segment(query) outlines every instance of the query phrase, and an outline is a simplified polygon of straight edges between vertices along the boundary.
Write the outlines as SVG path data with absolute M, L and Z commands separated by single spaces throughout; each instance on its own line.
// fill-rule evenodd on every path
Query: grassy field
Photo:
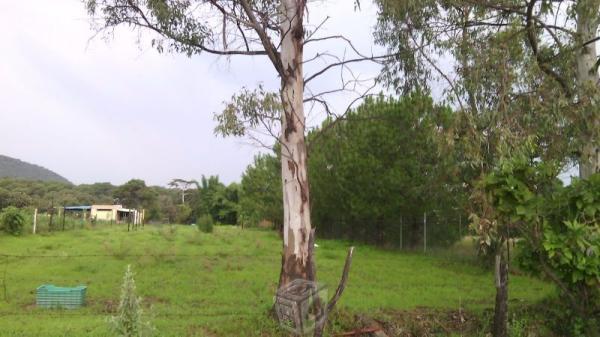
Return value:
M 28 255 L 32 257 L 0 257 L 0 278 L 5 271 L 7 301 L 4 301 L 4 290 L 0 288 L 0 336 L 108 336 L 107 320 L 118 304 L 119 288 L 126 265 L 131 264 L 136 276 L 139 295 L 143 297 L 159 336 L 285 336 L 269 316 L 279 272 L 281 241 L 274 232 L 217 226 L 212 234 L 201 233 L 192 227 L 178 226 L 147 227 L 142 230 L 128 233 L 123 227 L 81 229 L 52 234 L 18 237 L 0 236 L 0 254 Z M 428 255 L 380 250 L 369 246 L 357 246 L 347 289 L 338 305 L 344 312 L 374 314 L 390 311 L 413 310 L 424 307 L 445 310 L 464 310 L 477 313 L 493 306 L 494 292 L 492 274 L 451 254 L 432 253 Z M 68 311 L 39 309 L 35 307 L 35 288 L 48 283 L 63 286 L 88 285 L 88 306 L 84 309 Z M 348 244 L 336 241 L 318 240 L 317 265 L 319 280 L 336 287 Z M 553 288 L 546 283 L 522 276 L 511 276 L 511 303 L 533 303 L 553 293 Z

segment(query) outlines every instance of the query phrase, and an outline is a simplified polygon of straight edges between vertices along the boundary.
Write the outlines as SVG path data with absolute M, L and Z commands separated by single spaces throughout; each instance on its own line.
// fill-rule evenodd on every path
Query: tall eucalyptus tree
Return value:
M 596 45 L 600 20 L 600 0 L 569 1 L 565 0 L 430 0 L 422 1 L 377 0 L 380 10 L 377 38 L 398 56 L 388 63 L 382 77 L 389 85 L 401 91 L 409 91 L 418 88 L 425 90 L 442 87 L 442 98 L 453 103 L 464 117 L 455 130 L 455 145 L 461 147 L 464 159 L 461 163 L 470 181 L 489 173 L 503 156 L 507 156 L 525 140 L 536 139 L 539 157 L 563 160 L 574 158 L 579 164 L 581 179 L 599 171 L 600 163 L 599 141 L 600 94 Z M 477 202 L 472 209 L 479 217 L 478 227 L 483 237 L 494 237 L 492 246 L 485 242 L 496 254 L 497 301 L 494 322 L 494 336 L 506 336 L 507 306 L 508 293 L 507 250 L 503 248 L 509 237 L 510 224 L 501 224 L 494 218 L 494 208 Z
M 264 125 L 272 135 L 277 136 L 281 149 L 281 163 L 283 198 L 283 248 L 280 287 L 295 279 L 315 280 L 315 266 L 311 246 L 314 241 L 314 230 L 311 224 L 309 184 L 307 170 L 307 158 L 305 102 L 318 103 L 329 115 L 331 111 L 325 98 L 327 94 L 347 90 L 348 82 L 358 83 L 357 79 L 343 80 L 339 89 L 305 95 L 307 83 L 334 69 L 345 69 L 350 64 L 365 60 L 378 61 L 387 56 L 362 55 L 343 34 L 327 36 L 317 34 L 328 19 L 318 23 L 311 32 L 306 27 L 307 0 L 84 0 L 90 15 L 95 20 L 98 29 L 111 32 L 118 26 L 128 26 L 152 37 L 151 44 L 160 52 L 180 53 L 190 56 L 207 53 L 219 56 L 235 56 L 239 55 L 265 57 L 269 60 L 281 82 L 278 94 L 266 92 L 260 87 L 254 91 L 245 91 L 233 97 L 232 101 L 217 118 L 219 125 L 216 131 L 222 135 L 244 136 L 250 128 Z M 327 52 L 319 53 L 308 59 L 304 59 L 304 46 L 308 43 L 330 42 L 334 40 L 342 42 L 355 57 L 337 56 Z M 309 75 L 304 74 L 304 64 L 316 60 L 326 61 L 324 67 Z

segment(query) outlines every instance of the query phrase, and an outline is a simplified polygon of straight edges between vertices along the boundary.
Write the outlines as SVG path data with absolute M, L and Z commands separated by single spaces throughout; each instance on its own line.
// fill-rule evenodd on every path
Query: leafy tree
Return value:
M 185 205 L 185 197 L 187 193 L 187 189 L 188 190 L 194 185 L 198 186 L 197 185 L 198 183 L 194 180 L 186 180 L 177 178 L 172 180 L 171 180 L 168 185 L 168 186 L 172 188 L 180 191 L 181 195 L 181 203 Z
M 275 155 L 269 154 L 260 154 L 254 157 L 253 163 L 248 166 L 242 176 L 240 187 L 240 209 L 239 222 L 243 225 L 257 226 L 261 221 L 265 220 L 271 222 L 276 228 L 280 228 L 283 223 L 283 212 L 281 200 L 282 196 L 280 160 Z
M 30 196 L 25 193 L 21 191 L 16 191 L 18 192 L 8 190 L 0 187 L 0 211 L 4 208 L 9 206 L 13 206 L 19 208 L 25 207 L 33 204 L 33 200 Z
M 148 188 L 143 180 L 137 179 L 133 179 L 120 186 L 114 191 L 114 196 L 118 201 L 119 203 L 132 208 L 149 208 L 157 196 L 152 189 Z
M 233 183 L 228 186 L 217 190 L 212 199 L 212 206 L 211 210 L 215 220 L 223 224 L 234 225 L 238 223 L 239 203 L 239 184 Z
M 565 1 L 526 0 L 513 2 L 499 1 L 410 1 L 378 0 L 381 12 L 377 33 L 378 40 L 396 52 L 396 59 L 386 65 L 383 78 L 392 88 L 406 92 L 414 89 L 429 90 L 433 85 L 444 86 L 443 98 L 458 107 L 463 118 L 456 130 L 456 144 L 464 155 L 460 162 L 465 180 L 478 196 L 476 189 L 470 182 L 491 172 L 502 158 L 501 147 L 513 151 L 528 138 L 536 141 L 537 158 L 557 160 L 562 163 L 573 157 L 579 162 L 581 176 L 586 177 L 598 170 L 600 155 L 598 151 L 599 110 L 595 106 L 598 99 L 598 73 L 594 63 L 597 58 L 595 42 L 600 22 L 597 0 Z M 496 311 L 493 336 L 507 336 L 507 314 Z M 486 204 L 484 199 L 470 205 L 474 214 L 494 213 L 495 211 L 475 208 Z M 497 298 L 505 304 L 496 307 L 506 307 L 508 282 L 496 290 L 504 295 Z M 483 237 L 503 231 L 493 226 L 475 226 L 491 232 L 479 234 Z M 507 278 L 507 268 L 496 268 L 504 274 L 497 275 L 497 279 Z M 505 244 L 493 245 L 500 249 Z M 440 67 L 443 62 L 449 66 Z
M 185 204 L 181 204 L 176 206 L 176 213 L 175 222 L 181 224 L 186 224 L 190 222 L 191 218 L 192 211 L 191 207 Z
M 237 185 L 233 184 L 226 186 L 220 182 L 218 176 L 212 176 L 208 177 L 202 176 L 200 183 L 198 185 L 197 196 L 194 198 L 196 207 L 195 216 L 197 218 L 209 214 L 213 220 L 223 224 L 231 224 L 233 225 L 237 223 L 239 194 Z
M 427 89 L 433 85 L 445 87 L 444 98 L 454 103 L 473 117 L 485 112 L 487 107 L 497 111 L 500 104 L 512 103 L 513 116 L 529 116 L 547 127 L 563 131 L 541 137 L 547 151 L 557 150 L 560 156 L 573 156 L 579 161 L 580 176 L 584 178 L 600 169 L 600 153 L 597 149 L 600 113 L 595 106 L 600 93 L 596 43 L 600 24 L 600 0 L 569 1 L 527 0 L 510 2 L 504 1 L 448 1 L 444 0 L 416 1 L 378 0 L 381 12 L 377 33 L 378 41 L 398 52 L 394 61 L 388 63 L 383 76 L 387 83 L 404 91 L 417 87 Z M 448 67 L 439 67 L 443 60 Z M 519 129 L 526 127 L 523 119 Z M 502 91 L 508 92 L 507 99 Z
M 586 180 L 577 180 L 571 185 L 564 188 L 556 176 L 557 166 L 522 155 L 501 161 L 501 165 L 481 181 L 496 212 L 495 218 L 477 221 L 482 225 L 494 221 L 500 221 L 503 225 L 494 227 L 503 229 L 506 241 L 510 232 L 523 238 L 521 264 L 525 269 L 546 277 L 557 285 L 565 301 L 571 308 L 565 312 L 574 312 L 576 317 L 565 317 L 570 319 L 569 324 L 560 324 L 573 329 L 564 333 L 591 336 L 597 335 L 600 322 L 593 317 L 599 308 L 600 282 L 600 228 L 597 223 L 600 212 L 600 174 L 594 174 Z M 492 234 L 491 239 L 499 236 Z
M 308 138 L 320 144 L 311 153 L 309 163 L 313 203 L 313 219 L 323 233 L 333 237 L 343 237 L 379 244 L 398 244 L 402 234 L 404 241 L 413 246 L 422 241 L 422 221 L 424 211 L 432 214 L 434 210 L 443 218 L 457 218 L 456 208 L 462 209 L 465 196 L 460 180 L 456 178 L 453 153 L 441 147 L 440 143 L 444 141 L 444 130 L 451 127 L 454 118 L 451 110 L 446 107 L 434 105 L 430 97 L 416 93 L 398 100 L 381 97 L 370 99 L 346 116 L 345 120 L 336 122 L 326 121 L 321 128 L 329 128 L 326 134 Z M 431 233 L 440 242 L 450 243 L 457 238 L 459 233 L 442 224 Z M 402 220 L 404 227 L 400 234 Z
M 152 34 L 152 45 L 160 52 L 167 51 L 185 54 L 189 56 L 205 53 L 228 56 L 235 55 L 266 56 L 273 66 L 274 74 L 281 79 L 277 104 L 261 104 L 265 102 L 274 102 L 274 95 L 266 93 L 254 95 L 250 92 L 235 97 L 224 113 L 234 118 L 234 122 L 219 131 L 224 135 L 241 135 L 240 129 L 234 126 L 244 124 L 250 127 L 273 126 L 268 130 L 281 144 L 281 154 L 282 198 L 284 214 L 283 257 L 279 285 L 284 286 L 296 278 L 314 281 L 316 273 L 311 244 L 314 240 L 314 231 L 311 224 L 309 189 L 307 166 L 306 128 L 304 106 L 304 101 L 327 103 L 323 99 L 327 92 L 305 97 L 305 88 L 308 83 L 333 69 L 343 69 L 347 64 L 365 60 L 378 60 L 383 57 L 361 55 L 350 42 L 350 48 L 358 54 L 357 58 L 340 62 L 335 61 L 305 78 L 304 69 L 304 45 L 309 42 L 318 43 L 335 37 L 311 39 L 318 29 L 309 33 L 305 26 L 305 13 L 309 2 L 302 0 L 230 1 L 226 0 L 204 1 L 106 0 L 86 0 L 89 15 L 99 18 L 99 28 L 113 31 L 116 26 L 124 25 Z M 322 336 L 322 325 L 315 330 L 315 336 Z M 223 20 L 214 20 L 216 14 Z M 222 33 L 222 39 L 214 38 Z M 346 88 L 347 83 L 343 83 L 342 90 Z M 340 41 L 348 42 L 343 36 Z

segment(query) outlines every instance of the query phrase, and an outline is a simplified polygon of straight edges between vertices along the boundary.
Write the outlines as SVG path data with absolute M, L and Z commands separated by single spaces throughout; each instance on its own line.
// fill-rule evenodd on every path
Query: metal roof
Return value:
M 67 206 L 63 208 L 66 210 L 91 210 L 92 206 Z

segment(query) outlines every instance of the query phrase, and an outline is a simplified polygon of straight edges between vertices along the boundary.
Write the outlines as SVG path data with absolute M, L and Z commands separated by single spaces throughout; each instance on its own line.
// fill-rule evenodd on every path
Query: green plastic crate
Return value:
M 87 288 L 86 286 L 69 287 L 59 287 L 52 285 L 42 285 L 36 289 L 36 306 L 43 308 L 54 308 L 75 309 L 85 305 L 86 292 Z

